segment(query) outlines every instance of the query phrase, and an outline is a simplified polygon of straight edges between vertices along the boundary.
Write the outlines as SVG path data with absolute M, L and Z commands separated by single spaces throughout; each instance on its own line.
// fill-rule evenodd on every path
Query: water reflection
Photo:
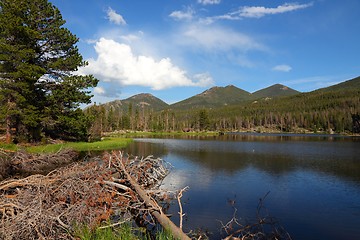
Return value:
M 180 189 L 188 185 L 191 189 L 183 195 L 184 208 L 187 213 L 187 218 L 184 224 L 185 230 L 203 227 L 213 232 L 212 239 L 217 239 L 221 237 L 219 220 L 225 223 L 232 218 L 233 208 L 228 204 L 229 199 L 236 200 L 235 206 L 242 219 L 252 218 L 255 214 L 258 199 L 271 190 L 265 206 L 270 210 L 270 214 L 281 220 L 284 226 L 291 234 L 294 239 L 356 239 L 360 234 L 360 172 L 360 139 L 337 136 L 274 135 L 264 135 L 236 134 L 214 137 L 187 137 L 183 139 L 170 138 L 164 139 L 137 139 L 126 151 L 136 155 L 161 157 L 172 164 L 174 168 L 170 175 L 164 180 L 164 188 Z M 169 210 L 173 215 L 172 220 L 178 222 L 177 206 L 173 205 Z
M 274 175 L 287 174 L 292 171 L 300 169 L 305 169 L 330 174 L 356 182 L 360 182 L 360 163 L 359 159 L 360 153 L 360 142 L 356 139 L 335 137 L 328 139 L 324 136 L 309 137 L 303 136 L 271 136 L 243 135 L 236 134 L 217 137 L 202 137 L 204 141 L 194 140 L 172 139 L 138 139 L 136 144 L 131 145 L 129 151 L 144 155 L 151 154 L 156 156 L 163 157 L 169 154 L 169 152 L 182 158 L 186 161 L 190 161 L 212 171 L 224 171 L 230 175 L 250 166 Z

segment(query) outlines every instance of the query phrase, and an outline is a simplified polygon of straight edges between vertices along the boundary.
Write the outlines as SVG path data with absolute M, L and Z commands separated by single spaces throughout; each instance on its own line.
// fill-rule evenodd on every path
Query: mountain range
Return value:
M 276 84 L 252 93 L 248 92 L 235 86 L 231 85 L 224 87 L 213 87 L 201 93 L 176 103 L 170 105 L 149 93 L 143 93 L 135 95 L 126 99 L 113 101 L 103 104 L 106 110 L 111 108 L 124 111 L 128 111 L 130 105 L 135 108 L 142 108 L 151 109 L 154 111 L 160 111 L 166 109 L 181 110 L 207 108 L 215 108 L 225 106 L 235 105 L 243 103 L 256 101 L 297 95 L 302 93 L 298 91 L 281 84 Z M 309 94 L 321 92 L 327 92 L 360 88 L 360 77 L 359 77 L 325 88 L 320 89 L 304 94 Z

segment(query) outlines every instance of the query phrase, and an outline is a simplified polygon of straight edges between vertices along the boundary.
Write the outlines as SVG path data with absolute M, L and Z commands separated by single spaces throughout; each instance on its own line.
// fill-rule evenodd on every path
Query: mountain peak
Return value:
M 144 98 L 155 98 L 152 94 L 148 93 L 141 93 L 139 94 L 134 95 L 131 97 L 127 99 L 133 98 L 131 99 Z
M 232 85 L 229 85 L 225 87 L 220 87 L 216 86 L 209 89 L 201 93 L 187 99 L 179 102 L 172 105 L 173 108 L 199 108 L 216 107 L 223 106 L 249 100 L 252 95 L 248 92 Z
M 299 92 L 293 89 L 281 84 L 275 84 L 268 87 L 255 92 L 252 95 L 256 98 L 270 98 L 284 96 L 289 96 L 294 95 L 299 93 Z
M 168 104 L 156 97 L 149 93 L 140 93 L 123 100 L 117 100 L 104 104 L 105 107 L 108 108 L 122 109 L 123 111 L 127 111 L 131 103 L 133 107 L 147 108 L 152 109 L 156 111 L 164 109 L 169 106 L 168 105 Z

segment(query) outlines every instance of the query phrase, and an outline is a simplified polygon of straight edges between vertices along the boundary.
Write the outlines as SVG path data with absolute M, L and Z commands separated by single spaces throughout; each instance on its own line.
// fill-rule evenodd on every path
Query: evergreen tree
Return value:
M 209 118 L 207 110 L 203 109 L 201 111 L 200 109 L 199 116 L 199 130 L 207 130 L 209 126 Z
M 353 124 L 352 123 L 353 128 L 352 126 L 353 130 L 353 133 L 360 133 L 360 114 L 356 113 L 358 114 L 352 114 L 352 118 Z
M 10 129 L 15 127 L 17 139 L 26 136 L 28 141 L 39 141 L 44 134 L 57 138 L 82 139 L 87 138 L 87 129 L 90 123 L 79 108 L 81 103 L 91 103 L 88 88 L 97 86 L 98 80 L 91 76 L 79 76 L 73 73 L 80 67 L 86 65 L 78 51 L 76 44 L 79 39 L 67 29 L 62 27 L 65 23 L 58 9 L 46 0 L 0 0 L 0 113 L 6 121 L 7 139 L 10 140 Z

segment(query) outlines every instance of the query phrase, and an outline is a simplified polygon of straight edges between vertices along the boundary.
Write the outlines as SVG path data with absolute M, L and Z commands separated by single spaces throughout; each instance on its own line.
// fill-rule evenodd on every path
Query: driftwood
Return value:
M 12 167 L 12 171 L 23 173 L 45 173 L 55 169 L 59 167 L 67 165 L 75 161 L 79 156 L 78 152 L 69 149 L 65 149 L 56 153 L 50 154 L 30 154 L 26 152 L 22 151 L 16 152 L 12 159 L 11 163 Z
M 179 207 L 179 211 L 178 214 L 179 212 L 180 223 L 179 227 L 182 231 L 182 227 L 183 217 L 186 215 L 183 213 L 182 202 L 181 204 L 181 199 L 183 192 L 184 192 L 190 188 L 188 186 L 180 190 L 178 195 L 177 198 L 178 203 Z
M 18 179 L 11 179 L 0 182 L 0 239 L 74 239 L 73 234 L 78 225 L 85 224 L 93 229 L 106 222 L 107 225 L 101 227 L 114 227 L 125 221 L 133 219 L 143 219 L 145 224 L 150 224 L 154 226 L 159 223 L 172 232 L 176 238 L 187 239 L 189 238 L 163 214 L 161 209 L 154 199 L 161 200 L 162 193 L 157 190 L 162 179 L 167 175 L 169 166 L 163 161 L 150 156 L 146 158 L 126 157 L 120 152 L 112 152 L 86 162 L 78 162 L 62 168 L 57 169 L 45 175 L 37 174 Z M 46 163 L 42 159 L 38 156 L 31 158 L 42 164 Z M 108 222 L 112 216 L 116 216 L 117 222 Z
M 119 163 L 120 162 L 122 170 L 125 174 L 130 183 L 134 188 L 137 193 L 138 193 L 140 197 L 144 202 L 147 208 L 151 209 L 150 212 L 158 221 L 165 229 L 169 230 L 176 239 L 191 239 L 178 227 L 163 213 L 161 208 L 137 183 L 127 171 L 124 164 L 123 163 L 121 154 L 119 154 L 120 158 L 118 158 Z

